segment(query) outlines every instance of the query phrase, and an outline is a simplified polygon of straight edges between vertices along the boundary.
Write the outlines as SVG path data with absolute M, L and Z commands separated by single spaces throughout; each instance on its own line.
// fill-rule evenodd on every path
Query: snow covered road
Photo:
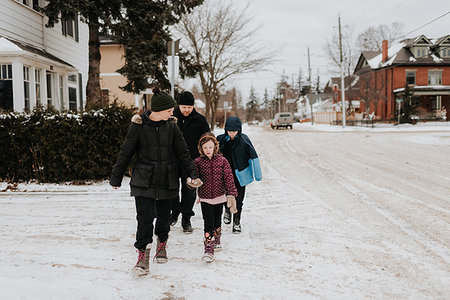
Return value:
M 20 192 L 0 192 L 0 223 L 3 230 L 0 234 L 0 299 L 208 299 L 449 299 L 450 289 L 450 130 L 426 132 L 379 132 L 375 131 L 337 132 L 318 131 L 306 126 L 297 126 L 292 130 L 273 130 L 263 127 L 245 127 L 244 131 L 250 136 L 260 156 L 263 169 L 263 181 L 248 186 L 242 219 L 243 233 L 234 236 L 229 225 L 224 225 L 223 251 L 216 254 L 216 262 L 207 265 L 200 261 L 202 253 L 202 221 L 199 206 L 195 205 L 196 215 L 193 219 L 194 234 L 183 235 L 179 222 L 171 231 L 168 251 L 169 263 L 161 265 L 152 263 L 149 277 L 136 279 L 128 273 L 137 258 L 133 248 L 135 228 L 135 209 L 126 181 L 120 190 L 114 191 L 105 183 L 87 186 L 19 184 Z M 0 182 L 0 190 L 7 185 Z

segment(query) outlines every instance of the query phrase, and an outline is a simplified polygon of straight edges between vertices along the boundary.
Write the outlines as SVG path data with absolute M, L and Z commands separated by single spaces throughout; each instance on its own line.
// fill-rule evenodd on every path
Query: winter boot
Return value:
M 213 261 L 214 261 L 214 242 L 211 235 L 209 233 L 205 233 L 204 238 L 204 247 L 205 249 L 202 258 L 203 261 L 209 263 Z
M 241 232 L 240 216 L 239 218 L 237 215 L 238 214 L 234 214 L 233 222 L 233 226 L 232 231 L 234 234 L 240 234 Z
M 170 226 L 175 226 L 178 220 L 178 214 L 171 214 L 169 218 L 169 222 Z
M 191 225 L 190 218 L 191 217 L 182 216 L 182 224 L 183 232 L 187 234 L 191 234 L 193 231 L 193 229 Z
M 149 258 L 151 246 L 151 244 L 148 244 L 146 248 L 147 249 L 140 249 L 136 252 L 138 252 L 138 260 L 136 264 L 132 270 L 133 274 L 137 275 L 138 276 L 143 276 L 148 274 L 149 272 Z
M 157 250 L 154 259 L 158 263 L 165 263 L 168 261 L 166 248 L 167 246 L 167 241 L 163 242 L 160 242 L 158 237 L 158 239 Z
M 222 250 L 221 241 L 221 227 L 217 228 L 216 228 L 213 235 L 214 239 L 214 248 L 215 252 L 218 252 Z
M 223 221 L 226 224 L 230 224 L 231 222 L 231 213 L 229 208 L 227 207 L 226 206 L 224 214 Z

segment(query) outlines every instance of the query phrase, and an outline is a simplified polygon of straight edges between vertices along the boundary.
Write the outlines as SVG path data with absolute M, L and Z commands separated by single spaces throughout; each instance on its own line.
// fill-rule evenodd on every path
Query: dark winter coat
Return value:
M 194 160 L 199 177 L 204 184 L 198 188 L 198 195 L 200 198 L 213 199 L 222 195 L 232 195 L 237 197 L 237 190 L 234 184 L 234 180 L 231 168 L 227 160 L 222 155 L 218 154 L 209 159 L 208 157 L 204 156 L 199 157 Z
M 205 117 L 199 113 L 194 109 L 189 116 L 185 117 L 177 107 L 172 114 L 178 119 L 177 124 L 179 128 L 182 133 L 188 147 L 192 160 L 200 156 L 197 146 L 201 135 L 211 130 L 207 122 Z
M 113 186 L 120 186 L 124 172 L 135 154 L 136 159 L 133 167 L 130 184 L 131 188 L 131 196 L 144 197 L 159 199 L 170 199 L 178 196 L 179 183 L 177 162 L 181 164 L 191 178 L 197 178 L 197 174 L 195 166 L 191 158 L 186 144 L 178 127 L 173 119 L 155 122 L 149 119 L 149 111 L 139 116 L 134 116 L 126 137 L 111 175 L 110 184 Z
M 230 164 L 238 181 L 241 186 L 245 186 L 254 181 L 254 180 L 258 181 L 262 180 L 262 174 L 259 159 L 255 149 L 248 136 L 242 133 L 242 124 L 238 117 L 232 116 L 227 119 L 225 126 L 225 134 L 219 135 L 217 139 L 220 145 L 220 150 L 225 156 L 231 157 Z M 233 141 L 227 133 L 227 131 L 238 131 L 238 132 Z M 231 147 L 227 147 L 231 143 Z

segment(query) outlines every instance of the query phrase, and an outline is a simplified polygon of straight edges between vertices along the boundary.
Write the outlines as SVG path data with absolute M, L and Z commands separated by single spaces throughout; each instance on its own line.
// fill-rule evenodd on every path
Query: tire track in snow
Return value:
M 365 193 L 347 181 L 343 181 L 336 173 L 337 172 L 326 166 L 317 159 L 307 159 L 306 162 L 320 171 L 331 180 L 340 185 L 358 198 L 362 200 L 369 206 L 375 209 L 376 212 L 384 217 L 399 228 L 405 233 L 416 241 L 417 243 L 430 250 L 443 259 L 446 264 L 450 263 L 450 251 L 446 246 L 427 237 L 423 234 L 416 231 L 413 226 L 392 212 L 385 208 L 379 203 L 374 200 Z M 283 136 L 283 140 L 288 148 L 293 148 L 294 146 L 290 140 Z M 304 150 L 297 148 L 298 150 L 303 156 L 308 157 L 308 155 Z

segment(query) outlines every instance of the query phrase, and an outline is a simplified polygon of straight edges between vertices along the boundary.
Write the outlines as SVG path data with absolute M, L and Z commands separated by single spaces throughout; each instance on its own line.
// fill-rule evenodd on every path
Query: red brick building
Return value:
M 411 89 L 418 100 L 418 106 L 417 113 L 422 117 L 440 114 L 442 108 L 450 108 L 450 35 L 435 39 L 429 39 L 423 35 L 416 38 L 404 40 L 389 46 L 387 41 L 383 41 L 382 51 L 376 52 L 369 51 L 361 54 L 354 72 L 359 78 L 359 84 L 361 104 L 366 108 L 370 108 L 370 112 L 374 112 L 377 119 L 385 120 L 394 119 L 397 113 L 396 99 L 400 99 L 407 84 Z

